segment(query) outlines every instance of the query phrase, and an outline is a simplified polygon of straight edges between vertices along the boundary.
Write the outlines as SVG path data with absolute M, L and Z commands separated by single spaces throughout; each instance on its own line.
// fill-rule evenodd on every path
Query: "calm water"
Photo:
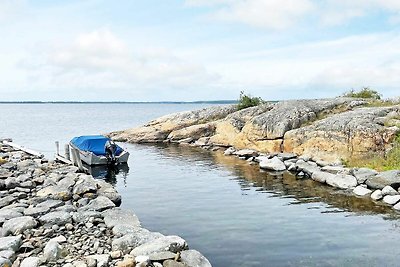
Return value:
M 129 170 L 121 171 L 111 182 L 115 184 L 123 197 L 123 206 L 136 211 L 144 227 L 167 234 L 177 234 L 186 239 L 192 248 L 198 249 L 210 259 L 214 266 L 226 267 L 231 266 L 398 266 L 400 258 L 398 243 L 400 239 L 400 225 L 396 214 L 383 205 L 378 206 L 368 199 L 357 198 L 307 180 L 297 180 L 289 174 L 275 175 L 259 171 L 258 167 L 236 158 L 223 156 L 221 152 L 212 152 L 194 148 L 174 146 L 157 146 L 124 144 L 131 154 Z M 205 105 L 115 104 L 104 105 L 94 104 L 60 104 L 4 105 L 0 106 L 0 137 L 12 137 L 16 142 L 44 152 L 49 158 L 53 155 L 55 139 L 65 143 L 75 135 L 102 133 L 138 125 L 158 116 L 177 111 L 199 108 Z

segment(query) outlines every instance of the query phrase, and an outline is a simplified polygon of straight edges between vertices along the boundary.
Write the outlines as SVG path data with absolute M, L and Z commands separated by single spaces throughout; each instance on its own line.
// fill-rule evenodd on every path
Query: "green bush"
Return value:
M 243 93 L 245 92 L 243 91 L 240 92 L 240 97 L 239 97 L 237 109 L 239 110 L 244 109 L 250 107 L 256 106 L 261 104 L 265 102 L 259 97 L 252 97 L 251 95 Z
M 368 87 L 363 87 L 360 91 L 356 91 L 353 89 L 352 89 L 348 92 L 344 93 L 343 96 L 347 97 L 362 98 L 367 99 L 371 99 L 380 100 L 382 96 L 379 92 Z

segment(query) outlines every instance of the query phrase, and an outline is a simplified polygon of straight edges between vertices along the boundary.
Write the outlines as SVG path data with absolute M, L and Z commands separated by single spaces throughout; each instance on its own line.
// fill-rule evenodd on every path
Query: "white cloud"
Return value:
M 108 29 L 101 29 L 78 36 L 71 44 L 57 45 L 50 50 L 31 58 L 29 62 L 34 62 L 34 64 L 24 63 L 25 68 L 30 70 L 43 87 L 72 88 L 104 88 L 125 89 L 133 87 L 139 87 L 143 90 L 151 88 L 184 88 L 214 81 L 218 77 L 207 72 L 203 66 L 175 56 L 173 51 L 162 48 L 132 48 Z

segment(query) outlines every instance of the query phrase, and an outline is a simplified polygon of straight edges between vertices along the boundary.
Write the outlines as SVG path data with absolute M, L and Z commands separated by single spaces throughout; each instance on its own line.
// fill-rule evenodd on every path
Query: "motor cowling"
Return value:
M 107 160 L 109 164 L 115 164 L 116 162 L 116 157 L 117 145 L 112 141 L 110 140 L 106 142 L 105 147 L 105 152 Z

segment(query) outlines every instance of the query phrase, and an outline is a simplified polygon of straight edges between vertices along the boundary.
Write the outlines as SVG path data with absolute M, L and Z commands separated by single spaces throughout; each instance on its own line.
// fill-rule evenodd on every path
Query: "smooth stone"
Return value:
M 186 251 L 182 251 L 180 255 L 181 257 L 181 262 L 191 267 L 212 267 L 212 266 L 208 260 L 199 252 L 196 250 L 184 250 Z
M 251 149 L 240 149 L 242 150 L 238 150 L 233 153 L 235 155 L 239 157 L 246 157 L 244 158 L 252 157 L 256 157 L 260 154 L 256 151 Z
M 311 178 L 312 180 L 317 181 L 321 183 L 325 183 L 327 179 L 334 179 L 335 175 L 327 172 L 320 171 L 316 171 L 312 173 Z
M 332 174 L 336 174 L 343 173 L 349 174 L 349 169 L 347 168 L 345 168 L 341 166 L 325 166 L 320 169 L 323 171 L 328 172 Z
M 136 264 L 133 258 L 127 258 L 122 261 L 118 262 L 116 266 L 119 267 L 135 267 L 136 265 Z
M 353 191 L 353 193 L 359 196 L 364 196 L 370 194 L 372 191 L 369 189 L 362 186 L 357 186 Z
M 46 245 L 43 251 L 43 257 L 45 262 L 53 262 L 58 260 L 61 256 L 62 248 L 59 243 L 55 240 L 50 240 Z
M 379 200 L 383 198 L 383 195 L 381 190 L 379 189 L 375 190 L 371 195 L 371 198 L 374 200 Z
M 260 168 L 263 169 L 274 171 L 282 171 L 286 170 L 286 167 L 284 163 L 277 157 L 273 157 L 272 159 L 268 159 L 264 160 L 259 163 Z
M 392 196 L 393 195 L 388 195 L 383 197 L 383 201 L 388 204 L 393 205 L 400 201 L 400 195 L 396 195 Z
M 289 160 L 292 159 L 297 158 L 297 155 L 293 153 L 289 153 L 285 152 L 283 153 L 278 153 L 277 156 L 279 158 L 283 161 Z
M 158 252 L 150 254 L 148 256 L 151 261 L 163 261 L 169 259 L 176 259 L 174 258 L 178 255 L 177 254 L 169 251 L 161 251 L 163 252 Z
M 235 148 L 231 147 L 230 147 L 224 151 L 224 155 L 231 155 L 236 151 Z
M 23 216 L 22 213 L 14 209 L 4 208 L 0 210 L 0 220 L 4 220 L 3 221 L 14 218 Z
M 88 267 L 96 267 L 97 265 L 97 260 L 93 258 L 87 257 L 86 259 L 86 263 Z
M 175 253 L 179 252 L 188 248 L 188 246 L 185 240 L 178 236 L 165 236 L 150 241 L 143 244 L 133 249 L 130 254 L 135 256 L 144 255 L 148 255 L 157 252 L 166 251 L 170 251 Z
M 8 259 L 7 259 L 0 257 L 0 267 L 11 267 L 12 265 L 11 261 Z
M 49 200 L 44 201 L 36 205 L 36 207 L 46 207 L 50 209 L 55 208 L 57 208 L 64 205 L 64 202 L 60 200 L 49 199 Z
M 100 196 L 104 196 L 108 198 L 117 206 L 119 206 L 120 205 L 122 200 L 121 196 L 114 187 L 110 184 L 104 181 L 100 180 L 98 180 L 97 183 L 98 191 L 97 189 L 97 194 Z
M 398 195 L 399 193 L 394 189 L 390 186 L 385 186 L 382 190 L 382 194 L 383 196 L 390 195 Z
M 115 206 L 115 204 L 108 198 L 104 196 L 98 196 L 98 197 L 90 201 L 89 204 L 81 208 L 83 210 L 102 211 L 106 210 L 107 209 L 114 208 Z
M 84 175 L 86 176 L 82 177 L 76 182 L 72 191 L 73 194 L 82 195 L 86 193 L 96 193 L 97 189 L 96 182 L 93 177 L 89 175 Z
M 122 257 L 122 251 L 117 250 L 115 251 L 110 252 L 110 255 L 112 259 L 117 259 Z
M 40 217 L 39 216 L 39 220 L 42 224 L 49 225 L 58 225 L 63 226 L 67 223 L 71 223 L 72 221 L 72 217 L 70 213 L 69 212 L 59 211 L 54 211 Z
M 107 226 L 107 227 L 112 228 L 117 224 L 122 225 L 130 225 L 134 227 L 140 227 L 140 223 L 138 218 L 132 211 L 128 210 L 123 210 L 119 208 L 115 208 L 104 211 L 102 214 L 104 218 L 104 221 Z
M 331 186 L 343 189 L 347 189 L 356 187 L 357 185 L 357 181 L 355 177 L 351 175 L 342 174 L 338 174 L 333 177 L 331 177 L 327 178 L 326 183 Z
M 37 216 L 46 214 L 50 209 L 49 208 L 44 206 L 40 207 L 36 207 L 38 206 L 34 207 L 30 207 L 24 210 L 24 215 L 27 216 L 32 216 L 36 217 Z
M 17 200 L 17 198 L 13 196 L 5 196 L 0 199 L 0 208 L 2 208 L 6 206 L 8 206 L 12 203 Z
M 40 262 L 41 264 L 39 257 L 27 257 L 29 258 L 25 258 L 21 263 L 20 267 L 36 267 L 40 266 Z
M 394 188 L 398 188 L 400 184 L 400 171 L 398 170 L 391 170 L 393 171 L 388 171 L 380 173 L 375 176 L 371 177 L 366 180 L 366 184 L 371 188 L 376 189 L 383 189 L 386 185 L 390 185 Z
M 0 257 L 3 258 L 8 259 L 12 261 L 14 261 L 15 257 L 15 251 L 14 251 L 10 249 L 6 250 L 1 250 L 0 253 Z
M 163 267 L 189 267 L 189 266 L 183 263 L 172 260 L 167 260 L 163 262 Z
M 142 228 L 133 228 L 133 232 L 126 234 L 125 234 L 121 237 L 113 240 L 112 243 L 112 250 L 119 250 L 127 253 L 131 250 L 129 249 L 140 246 L 148 242 L 164 237 L 162 234 L 155 232 L 150 232 L 149 230 Z M 117 227 L 120 225 L 116 225 L 113 230 Z
M 298 160 L 295 165 L 295 166 L 298 171 L 302 171 L 306 173 L 308 174 L 306 175 L 313 176 L 311 175 L 315 172 L 321 171 L 321 169 L 317 166 L 316 162 L 314 165 L 312 162 L 307 162 L 303 160 Z
M 102 218 L 102 216 L 100 212 L 94 211 L 82 210 L 82 208 L 79 208 L 72 216 L 74 222 L 78 222 L 78 223 L 82 222 L 86 222 L 89 218 Z
M 398 210 L 400 210 L 400 202 L 396 204 L 393 206 L 393 209 Z
M 4 221 L 2 233 L 4 237 L 10 234 L 15 235 L 21 234 L 24 230 L 31 229 L 37 226 L 37 222 L 36 221 L 33 217 L 29 216 L 21 216 L 23 217 L 19 217 L 13 218 L 5 222 Z
M 20 235 L 16 236 L 2 237 L 0 237 L 0 250 L 7 250 L 18 251 L 22 243 L 22 236 Z

